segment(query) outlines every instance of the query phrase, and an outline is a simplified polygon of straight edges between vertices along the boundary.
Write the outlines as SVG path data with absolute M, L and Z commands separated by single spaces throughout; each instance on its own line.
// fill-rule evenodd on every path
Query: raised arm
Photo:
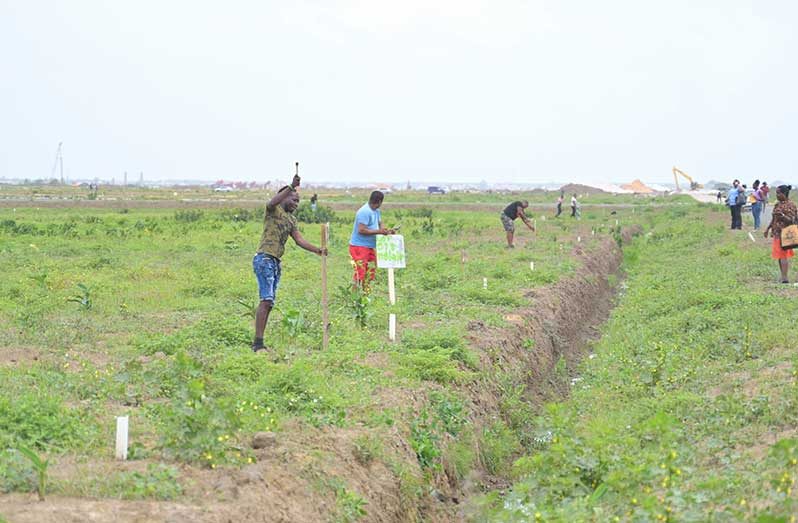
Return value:
M 295 175 L 290 186 L 286 186 L 279 190 L 275 196 L 269 201 L 267 205 L 267 209 L 271 211 L 289 197 L 290 194 L 295 191 L 300 184 L 300 177 L 297 175 Z

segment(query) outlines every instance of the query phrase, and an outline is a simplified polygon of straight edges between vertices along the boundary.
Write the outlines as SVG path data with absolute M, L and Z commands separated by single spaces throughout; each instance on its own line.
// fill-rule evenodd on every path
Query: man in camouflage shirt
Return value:
M 267 204 L 265 213 L 263 230 L 259 246 L 253 261 L 253 267 L 258 283 L 260 300 L 255 319 L 255 336 L 252 347 L 255 352 L 267 350 L 263 343 L 263 335 L 270 312 L 274 304 L 281 273 L 281 258 L 285 250 L 285 244 L 289 235 L 293 238 L 296 244 L 306 250 L 319 255 L 327 254 L 326 250 L 314 246 L 303 238 L 297 226 L 297 220 L 293 213 L 299 204 L 299 197 L 295 189 L 300 186 L 300 177 L 295 175 L 290 186 L 283 187 Z

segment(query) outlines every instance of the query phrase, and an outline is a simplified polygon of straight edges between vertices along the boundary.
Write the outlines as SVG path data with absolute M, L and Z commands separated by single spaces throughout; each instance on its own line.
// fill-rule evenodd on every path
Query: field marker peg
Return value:
M 581 236 L 577 236 L 577 242 L 580 243 L 581 243 Z
M 396 340 L 396 315 L 392 313 L 390 314 L 389 315 L 389 340 L 393 342 L 394 341 Z
M 618 226 L 619 222 L 617 218 L 615 221 L 615 225 Z
M 595 229 L 591 229 L 591 235 L 594 236 L 595 236 Z
M 118 460 L 127 460 L 128 444 L 128 416 L 116 417 L 117 424 L 116 429 L 116 446 L 115 455 Z
M 749 230 L 748 235 L 752 242 L 756 242 L 756 241 L 754 237 L 750 231 Z
M 488 287 L 488 281 L 486 277 L 483 277 L 483 289 L 487 289 Z
M 546 221 L 546 216 L 544 215 L 541 216 L 542 221 Z
M 534 271 L 534 261 L 530 261 L 530 270 L 533 271 Z

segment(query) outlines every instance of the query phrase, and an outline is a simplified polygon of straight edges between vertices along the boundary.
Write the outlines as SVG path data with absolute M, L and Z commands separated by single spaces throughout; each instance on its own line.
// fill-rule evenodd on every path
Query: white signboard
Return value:
M 377 268 L 405 268 L 405 258 L 404 241 L 402 235 L 377 235 L 376 248 Z

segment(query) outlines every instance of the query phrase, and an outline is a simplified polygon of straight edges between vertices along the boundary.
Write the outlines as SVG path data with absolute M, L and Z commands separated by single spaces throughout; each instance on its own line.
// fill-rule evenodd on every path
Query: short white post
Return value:
M 396 302 L 395 284 L 394 273 L 394 268 L 390 267 L 392 268 L 388 268 L 388 280 L 389 300 L 391 305 L 394 305 Z
M 116 431 L 116 450 L 115 455 L 118 460 L 127 460 L 128 444 L 128 416 L 116 417 L 117 422 Z
M 544 215 L 541 216 L 542 220 L 542 221 L 546 221 L 546 216 Z
M 755 243 L 756 241 L 754 237 L 751 232 L 748 232 L 748 235 L 751 240 L 751 241 Z
M 389 315 L 389 340 L 391 341 L 395 341 L 396 337 L 396 315 L 392 313 L 390 314 Z
M 581 243 L 581 236 L 577 236 L 577 242 L 580 243 Z
M 533 271 L 534 271 L 534 261 L 530 261 L 530 270 Z
M 617 218 L 615 221 L 615 225 L 618 226 L 619 222 Z
M 591 229 L 591 235 L 594 236 L 595 236 L 595 229 Z
M 486 277 L 483 277 L 483 289 L 487 289 L 488 287 L 488 281 Z

